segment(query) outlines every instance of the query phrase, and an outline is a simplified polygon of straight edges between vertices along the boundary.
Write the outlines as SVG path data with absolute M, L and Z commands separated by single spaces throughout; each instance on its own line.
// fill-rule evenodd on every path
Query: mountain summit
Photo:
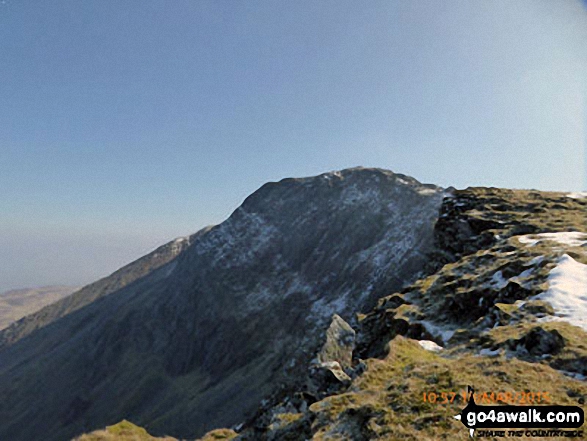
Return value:
M 110 285 L 107 278 L 101 284 L 117 288 L 78 294 L 75 307 L 51 313 L 51 319 L 42 322 L 43 313 L 25 322 L 29 323 L 26 332 L 14 327 L 0 336 L 4 344 L 0 352 L 0 439 L 20 440 L 43 439 L 59 441 L 127 419 L 145 427 L 151 433 L 194 438 L 213 428 L 238 424 L 254 412 L 263 398 L 292 385 L 325 342 L 319 337 L 329 326 L 334 314 L 353 324 L 355 312 L 366 311 L 383 295 L 412 283 L 423 269 L 434 242 L 433 232 L 445 190 L 387 170 L 357 168 L 310 177 L 265 184 L 242 203 L 225 222 L 197 233 L 181 249 L 160 264 L 148 266 L 124 283 Z

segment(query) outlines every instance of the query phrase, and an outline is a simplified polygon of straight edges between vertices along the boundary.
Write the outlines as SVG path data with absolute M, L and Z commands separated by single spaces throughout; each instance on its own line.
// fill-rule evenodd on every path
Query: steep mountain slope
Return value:
M 55 302 L 45 303 L 49 305 L 41 308 L 36 312 L 31 311 L 28 315 L 21 315 L 22 319 L 17 321 L 10 326 L 0 331 L 0 351 L 28 335 L 36 330 L 44 327 L 64 316 L 71 313 L 140 279 L 174 259 L 188 247 L 194 238 L 206 231 L 207 228 L 190 237 L 176 239 L 158 248 L 147 255 L 116 271 L 111 275 L 86 286 L 69 296 Z
M 3 330 L 11 324 L 22 318 L 39 310 L 44 307 L 61 299 L 69 295 L 79 288 L 68 286 L 44 286 L 46 287 L 27 288 L 12 290 L 0 294 L 0 330 Z
M 4 398 L 0 403 L 0 439 L 21 440 L 39 439 L 64 440 L 127 418 L 156 435 L 168 434 L 183 438 L 196 437 L 211 428 L 237 424 L 254 411 L 262 399 L 299 377 L 321 343 L 319 337 L 335 312 L 350 322 L 355 312 L 368 309 L 384 294 L 415 280 L 433 244 L 433 228 L 444 193 L 439 187 L 421 184 L 412 178 L 377 169 L 351 169 L 303 179 L 293 179 L 267 184 L 249 197 L 225 222 L 198 235 L 187 249 L 173 261 L 27 335 L 0 351 L 0 390 Z
M 587 199 L 570 194 L 486 188 L 473 188 L 455 192 L 444 201 L 435 230 L 436 250 L 431 254 L 430 273 L 404 289 L 381 298 L 374 309 L 361 317 L 352 354 L 352 362 L 345 365 L 339 355 L 330 362 L 340 362 L 347 377 L 316 377 L 316 369 L 310 369 L 297 388 L 277 393 L 260 407 L 256 416 L 239 429 L 237 439 L 284 440 L 328 439 L 333 440 L 404 439 L 409 440 L 468 439 L 469 433 L 462 424 L 452 418 L 464 408 L 467 386 L 473 386 L 477 393 L 477 404 L 552 404 L 585 406 L 587 392 Z

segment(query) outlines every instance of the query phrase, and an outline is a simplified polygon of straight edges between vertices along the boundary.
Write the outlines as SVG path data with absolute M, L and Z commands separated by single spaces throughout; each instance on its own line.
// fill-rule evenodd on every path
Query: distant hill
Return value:
M 44 286 L 46 287 L 27 288 L 10 290 L 0 294 L 0 331 L 25 316 L 33 313 L 39 310 L 45 306 L 55 302 L 71 294 L 79 288 L 70 286 Z
M 152 252 L 121 268 L 110 275 L 101 279 L 82 288 L 70 295 L 53 302 L 46 303 L 35 310 L 30 310 L 28 314 L 4 329 L 0 329 L 0 350 L 11 345 L 30 334 L 75 311 L 86 306 L 99 299 L 105 297 L 142 278 L 174 259 L 188 247 L 192 239 L 208 229 L 204 229 L 190 237 L 181 237 L 159 247 Z

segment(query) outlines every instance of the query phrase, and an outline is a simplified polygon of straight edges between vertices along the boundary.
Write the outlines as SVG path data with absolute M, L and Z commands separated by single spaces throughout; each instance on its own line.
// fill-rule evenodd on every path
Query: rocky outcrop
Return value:
M 307 388 L 307 392 L 315 397 L 329 395 L 337 391 L 341 391 L 350 384 L 351 378 L 348 374 L 352 372 L 352 364 L 353 352 L 355 344 L 355 332 L 350 325 L 336 314 L 332 317 L 332 321 L 325 334 L 325 341 L 316 358 L 310 365 Z
M 536 327 L 514 343 L 516 348 L 522 348 L 528 353 L 534 356 L 553 355 L 559 354 L 565 346 L 565 341 L 561 334 L 556 329 L 548 331 L 545 330 L 541 327 Z
M 355 344 L 355 338 L 356 334 L 352 327 L 338 315 L 334 314 L 331 323 L 326 332 L 326 338 L 324 343 L 317 355 L 317 364 L 321 363 L 336 362 L 343 368 L 349 369 L 352 364 L 352 355 Z
M 435 235 L 436 249 L 433 260 L 430 264 L 433 271 L 440 269 L 444 264 L 458 261 L 463 256 L 473 254 L 477 251 L 490 248 L 501 240 L 515 236 L 536 233 L 540 231 L 561 231 L 561 228 L 570 228 L 574 231 L 584 231 L 587 227 L 587 219 L 579 214 L 587 208 L 587 199 L 571 198 L 561 192 L 541 192 L 530 190 L 513 190 L 497 188 L 475 187 L 452 192 L 452 197 L 445 199 L 440 212 Z

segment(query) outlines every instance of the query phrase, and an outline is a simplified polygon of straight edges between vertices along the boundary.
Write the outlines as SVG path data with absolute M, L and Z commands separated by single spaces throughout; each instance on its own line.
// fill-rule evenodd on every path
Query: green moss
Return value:
M 334 433 L 350 434 L 355 429 L 357 414 L 361 419 L 361 430 L 371 431 L 370 437 L 389 437 L 393 439 L 435 440 L 440 439 L 467 439 L 468 434 L 462 424 L 452 419 L 464 406 L 462 394 L 470 384 L 477 392 L 512 393 L 527 391 L 547 393 L 553 403 L 577 405 L 577 397 L 587 396 L 587 384 L 568 378 L 546 365 L 501 357 L 490 358 L 467 355 L 444 356 L 426 351 L 414 341 L 398 336 L 391 342 L 388 356 L 384 360 L 372 359 L 367 360 L 367 371 L 355 380 L 347 393 L 332 396 L 313 404 L 310 409 L 314 416 L 313 433 L 317 434 L 316 439 L 328 439 Z M 575 397 L 571 398 L 568 392 L 573 389 Z M 431 394 L 436 402 L 432 403 Z M 454 397 L 451 392 L 458 393 Z
M 177 441 L 173 438 L 168 437 L 160 438 L 150 436 L 145 429 L 134 424 L 126 420 L 124 420 L 114 425 L 109 426 L 102 430 L 96 431 L 89 434 L 85 434 L 75 439 L 74 441 L 158 441 Z
M 205 441 L 226 440 L 231 440 L 237 437 L 237 433 L 230 429 L 217 429 L 207 433 L 204 437 L 199 440 L 201 441 Z

